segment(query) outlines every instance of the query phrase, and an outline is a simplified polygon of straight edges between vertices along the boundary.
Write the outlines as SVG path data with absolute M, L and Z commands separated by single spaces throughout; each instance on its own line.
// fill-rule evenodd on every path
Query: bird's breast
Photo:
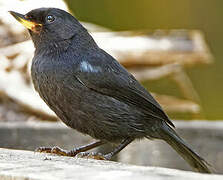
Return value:
M 79 82 L 74 78 L 72 70 L 69 65 L 67 65 L 62 62 L 58 62 L 46 57 L 41 57 L 43 58 L 38 58 L 33 60 L 31 71 L 32 79 L 36 90 L 40 95 L 43 100 L 52 108 L 59 108 L 59 106 L 61 106 L 68 105 L 72 99 L 78 105 L 79 100 L 80 102 L 81 87 L 79 86 Z M 66 110 L 66 107 L 62 108 Z

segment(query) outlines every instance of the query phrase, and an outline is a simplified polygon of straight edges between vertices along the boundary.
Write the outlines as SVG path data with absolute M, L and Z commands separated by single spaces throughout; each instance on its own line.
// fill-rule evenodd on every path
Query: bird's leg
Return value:
M 78 157 L 83 157 L 101 160 L 109 160 L 114 156 L 117 154 L 129 144 L 135 139 L 129 138 L 125 139 L 113 150 L 113 151 L 109 153 L 104 155 L 100 153 L 90 153 L 86 152 L 80 153 L 79 152 Z
M 102 141 L 97 141 L 92 143 L 76 148 L 75 148 L 69 151 L 61 149 L 62 148 L 56 147 L 51 147 L 53 148 L 47 147 L 40 147 L 35 150 L 37 152 L 49 153 L 65 156 L 69 156 L 73 157 L 77 155 L 78 153 L 87 151 L 94 148 L 104 144 L 106 143 Z
M 129 144 L 135 139 L 128 138 L 124 140 L 113 150 L 113 151 L 105 155 L 104 155 L 107 160 L 109 160 L 114 156 L 117 154 Z

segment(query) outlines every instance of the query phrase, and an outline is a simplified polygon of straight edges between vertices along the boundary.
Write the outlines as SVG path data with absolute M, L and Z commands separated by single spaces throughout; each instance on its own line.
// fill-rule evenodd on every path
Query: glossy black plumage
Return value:
M 114 58 L 104 51 L 100 49 L 84 27 L 72 16 L 68 13 L 62 10 L 53 8 L 40 8 L 27 13 L 25 17 L 30 21 L 41 25 L 35 30 L 29 30 L 36 49 L 32 64 L 32 77 L 35 88 L 41 97 L 65 124 L 81 132 L 89 135 L 104 142 L 120 142 L 124 140 L 129 139 L 123 148 L 134 139 L 144 138 L 155 139 L 163 139 L 175 149 L 192 167 L 201 172 L 210 172 L 205 161 L 188 147 L 173 129 L 174 125 L 156 101 L 124 67 L 117 62 Z M 49 23 L 50 16 L 53 16 L 53 21 Z

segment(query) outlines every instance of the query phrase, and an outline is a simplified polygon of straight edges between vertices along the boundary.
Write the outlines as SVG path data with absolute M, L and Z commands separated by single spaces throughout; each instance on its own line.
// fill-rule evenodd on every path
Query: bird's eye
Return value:
M 53 22 L 55 20 L 54 16 L 50 15 L 47 16 L 47 21 L 49 22 Z

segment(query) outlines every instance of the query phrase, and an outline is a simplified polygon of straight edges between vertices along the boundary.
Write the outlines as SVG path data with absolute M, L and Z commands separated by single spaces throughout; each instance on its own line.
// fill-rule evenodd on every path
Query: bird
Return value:
M 109 160 L 133 141 L 146 138 L 150 140 L 157 139 L 163 140 L 167 143 L 196 171 L 203 173 L 211 173 L 210 164 L 206 161 L 187 144 L 174 130 L 175 126 L 160 105 L 146 89 L 113 57 L 98 46 L 92 37 L 76 18 L 66 11 L 56 8 L 38 8 L 31 11 L 24 15 L 10 10 L 11 15 L 28 29 L 35 48 L 34 56 L 32 60 L 31 71 L 32 81 L 35 89 L 45 102 L 66 125 L 84 134 L 88 135 L 97 140 L 89 144 L 70 150 L 64 150 L 58 147 L 41 147 L 36 150 L 40 152 L 53 153 L 66 156 L 75 156 L 79 154 L 97 159 Z M 106 154 L 96 153 L 88 153 L 89 150 L 107 143 L 112 143 L 117 146 L 110 152 Z

